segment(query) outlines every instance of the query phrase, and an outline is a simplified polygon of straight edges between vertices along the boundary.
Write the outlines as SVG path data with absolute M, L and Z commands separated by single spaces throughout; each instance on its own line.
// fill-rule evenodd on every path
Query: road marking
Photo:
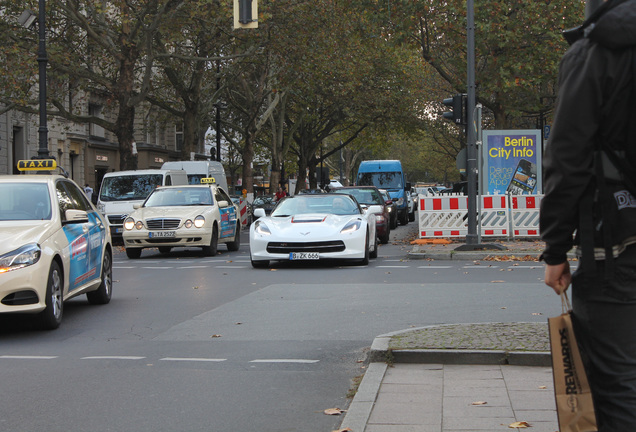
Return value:
M 172 269 L 175 267 L 169 266 L 171 267 L 165 266 L 149 267 L 144 267 L 146 266 L 140 268 L 149 269 Z
M 250 361 L 250 363 L 293 363 L 310 364 L 319 362 L 319 360 L 296 359 L 258 359 Z
M 224 269 L 237 269 L 248 268 L 248 266 L 215 266 L 215 268 Z
M 58 356 L 30 356 L 26 355 L 22 356 L 18 355 L 2 355 L 0 358 L 5 359 L 23 359 L 27 360 L 34 359 L 39 359 L 46 360 L 58 358 Z
M 91 356 L 87 357 L 82 357 L 81 360 L 112 360 L 110 359 L 117 360 L 140 360 L 145 358 L 146 357 L 134 356 Z
M 476 265 L 474 266 L 465 266 L 461 268 L 466 269 L 490 269 L 499 268 L 499 266 L 491 265 L 484 266 Z
M 160 361 L 181 361 L 188 362 L 186 361 L 195 362 L 223 362 L 228 360 L 226 359 L 204 358 L 181 358 L 168 357 L 164 358 L 161 358 Z
M 374 266 L 377 268 L 408 268 L 411 266 L 385 266 L 379 265 L 381 266 Z
M 514 265 L 512 266 L 508 266 L 508 268 L 512 269 L 519 268 L 530 269 L 534 269 L 543 268 L 543 266 L 541 265 L 526 266 L 520 265 L 514 266 Z
M 134 269 L 138 267 L 134 266 L 115 266 L 114 264 L 113 268 L 116 269 Z
M 209 268 L 209 266 L 183 266 L 181 267 L 177 267 L 177 269 L 194 269 L 205 268 Z
M 453 268 L 453 266 L 418 266 L 418 268 L 423 269 L 446 269 Z

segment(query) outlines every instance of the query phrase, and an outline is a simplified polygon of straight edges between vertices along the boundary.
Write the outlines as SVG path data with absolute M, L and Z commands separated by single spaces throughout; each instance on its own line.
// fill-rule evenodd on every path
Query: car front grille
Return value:
M 110 225 L 123 225 L 123 223 L 127 215 L 109 215 L 107 217 Z
M 174 229 L 178 228 L 180 223 L 180 219 L 168 218 L 159 218 L 155 219 L 150 219 L 146 220 L 146 224 L 148 229 L 156 230 L 165 229 Z
M 325 241 L 323 242 L 271 242 L 267 244 L 267 253 L 282 253 L 287 254 L 293 252 L 316 252 L 320 253 L 337 252 L 345 251 L 345 245 L 343 241 Z

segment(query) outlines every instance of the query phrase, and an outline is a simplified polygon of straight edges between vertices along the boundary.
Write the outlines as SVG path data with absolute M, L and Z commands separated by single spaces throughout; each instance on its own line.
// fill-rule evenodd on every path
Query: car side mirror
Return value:
M 265 217 L 266 215 L 265 209 L 261 208 L 258 208 L 254 210 L 253 214 L 255 218 Z
M 219 208 L 227 208 L 229 205 L 228 201 L 222 200 L 223 201 L 218 201 L 218 204 Z
M 75 223 L 81 223 L 88 222 L 88 216 L 86 211 L 74 209 L 69 209 L 65 211 L 66 222 Z
M 140 203 L 136 203 L 134 204 L 133 205 L 133 209 L 138 209 L 142 207 L 144 205 Z

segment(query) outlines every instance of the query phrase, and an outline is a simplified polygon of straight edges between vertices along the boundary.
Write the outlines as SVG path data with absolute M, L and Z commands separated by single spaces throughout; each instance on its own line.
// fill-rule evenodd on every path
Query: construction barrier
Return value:
M 539 215 L 540 201 L 544 195 L 484 195 L 479 197 L 477 224 L 481 237 L 539 237 Z M 419 195 L 419 226 L 420 238 L 454 238 L 465 237 L 468 232 L 468 214 L 467 207 L 468 197 L 463 195 L 427 196 Z
M 247 227 L 248 225 L 247 200 L 241 199 L 239 203 L 239 211 L 241 224 L 243 228 Z

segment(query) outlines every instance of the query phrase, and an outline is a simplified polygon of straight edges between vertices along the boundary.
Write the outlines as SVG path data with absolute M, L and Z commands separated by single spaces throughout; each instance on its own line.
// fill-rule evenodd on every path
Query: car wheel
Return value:
M 214 224 L 211 238 L 210 245 L 202 248 L 203 250 L 203 254 L 206 256 L 214 256 L 217 254 L 218 244 L 218 228 L 216 224 Z
M 374 259 L 377 258 L 378 254 L 378 243 L 377 239 L 376 239 L 373 250 L 370 252 L 369 257 Z M 388 238 L 388 235 L 387 236 Z
M 365 253 L 364 257 L 361 262 L 361 265 L 368 265 L 369 263 L 370 254 L 369 251 L 369 235 L 367 231 L 367 234 L 365 244 Z
M 136 259 L 140 258 L 142 250 L 141 248 L 125 248 L 126 256 L 130 259 Z
M 399 215 L 400 219 L 400 224 L 403 225 L 407 225 L 409 217 L 408 216 L 408 211 L 406 210 Z
M 228 251 L 238 251 L 240 246 L 241 236 L 241 225 L 239 220 L 237 224 L 235 237 L 233 241 L 228 243 L 227 242 L 227 247 Z
M 63 312 L 63 276 L 59 264 L 53 260 L 50 270 L 47 283 L 45 302 L 46 307 L 40 314 L 40 320 L 42 328 L 50 330 L 58 328 L 61 323 Z
M 411 222 L 415 221 L 415 209 L 413 212 L 409 213 L 409 221 Z
M 165 246 L 163 247 L 158 247 L 159 252 L 162 254 L 167 254 L 171 252 L 172 247 Z
M 267 260 L 260 260 L 254 261 L 256 260 L 251 259 L 251 263 L 253 268 L 267 268 L 269 265 L 269 261 Z
M 106 249 L 103 261 L 101 283 L 97 290 L 90 292 L 86 294 L 89 304 L 106 304 L 110 302 L 112 294 L 112 261 L 110 252 Z

